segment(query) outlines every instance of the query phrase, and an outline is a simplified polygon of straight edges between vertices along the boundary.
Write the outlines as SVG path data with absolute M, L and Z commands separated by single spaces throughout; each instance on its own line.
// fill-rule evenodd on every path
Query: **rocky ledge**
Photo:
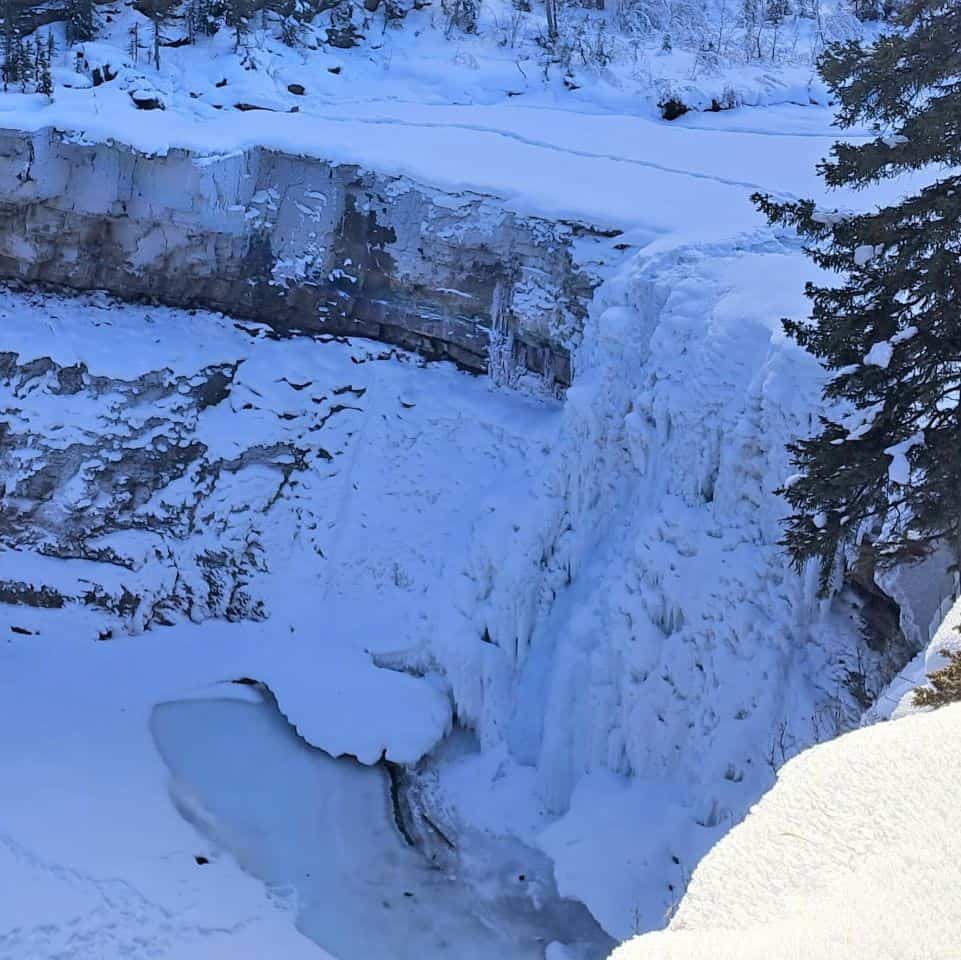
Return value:
M 147 155 L 119 143 L 94 143 L 48 128 L 33 132 L 0 129 L 0 278 L 85 290 L 102 289 L 122 299 L 154 301 L 180 307 L 202 307 L 268 323 L 279 331 L 354 335 L 385 341 L 504 379 L 530 370 L 558 390 L 571 382 L 570 350 L 577 340 L 597 278 L 577 262 L 574 249 L 581 240 L 606 249 L 605 236 L 588 226 L 518 215 L 495 198 L 467 192 L 448 194 L 404 178 L 259 148 L 207 157 L 175 148 L 162 155 Z

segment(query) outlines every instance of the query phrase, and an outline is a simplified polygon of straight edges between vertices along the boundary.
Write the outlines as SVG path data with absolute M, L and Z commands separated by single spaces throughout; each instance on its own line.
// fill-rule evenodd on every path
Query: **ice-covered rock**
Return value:
M 473 547 L 457 623 L 433 644 L 463 721 L 475 726 L 484 744 L 505 743 L 519 761 L 536 766 L 540 801 L 561 818 L 544 837 L 565 893 L 582 897 L 613 935 L 658 926 L 675 903 L 694 864 L 772 783 L 775 768 L 804 747 L 858 723 L 858 677 L 877 689 L 903 661 L 903 652 L 870 647 L 861 634 L 865 598 L 849 590 L 830 603 L 817 599 L 813 578 L 794 574 L 779 542 L 786 505 L 774 492 L 791 474 L 785 442 L 809 429 L 820 403 L 821 370 L 781 332 L 778 318 L 805 309 L 800 293 L 807 266 L 795 249 L 759 236 L 732 247 L 687 248 L 636 258 L 597 291 L 557 444 L 535 512 L 501 517 L 502 537 L 478 539 Z

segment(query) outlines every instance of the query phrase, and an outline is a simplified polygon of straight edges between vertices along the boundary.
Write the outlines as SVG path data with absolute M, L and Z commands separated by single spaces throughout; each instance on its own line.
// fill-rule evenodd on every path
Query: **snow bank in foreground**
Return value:
M 958 957 L 961 922 L 961 834 L 956 823 L 961 801 L 961 704 L 865 729 L 808 751 L 782 768 L 777 785 L 742 823 L 700 863 L 678 913 L 667 930 L 642 936 L 616 950 L 612 960 L 700 960 L 771 958 L 843 958 L 847 960 L 943 960 Z

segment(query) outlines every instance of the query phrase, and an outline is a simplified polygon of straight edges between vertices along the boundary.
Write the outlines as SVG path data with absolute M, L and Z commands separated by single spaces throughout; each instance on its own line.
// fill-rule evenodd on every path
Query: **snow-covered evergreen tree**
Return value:
M 139 24 L 135 22 L 130 28 L 128 42 L 128 55 L 134 64 L 138 64 L 139 62 L 141 48 L 139 30 Z
M 940 652 L 948 661 L 947 665 L 931 673 L 927 679 L 927 684 L 920 687 L 914 692 L 913 700 L 916 707 L 938 707 L 954 702 L 961 702 L 961 651 L 944 649 Z
M 36 92 L 52 99 L 54 90 L 51 68 L 51 49 L 49 45 L 42 42 L 38 35 L 35 39 L 35 72 Z
M 186 10 L 185 16 L 189 38 L 192 43 L 196 41 L 198 37 L 207 36 L 213 36 L 216 32 L 218 23 L 213 0 L 190 0 Z
M 810 201 L 779 203 L 757 194 L 755 200 L 773 222 L 794 227 L 810 241 L 809 252 L 817 264 L 842 276 L 841 285 L 809 285 L 812 321 L 785 320 L 786 331 L 832 372 L 825 394 L 839 412 L 822 422 L 819 434 L 789 447 L 800 473 L 784 490 L 794 512 L 788 521 L 786 543 L 798 564 L 818 557 L 826 587 L 842 547 L 866 537 L 874 542 L 879 558 L 894 561 L 919 557 L 943 540 L 961 546 L 961 285 L 961 111 L 961 5 L 953 0 L 909 0 L 898 18 L 900 28 L 867 47 L 854 40 L 828 49 L 821 62 L 821 73 L 839 103 L 839 125 L 873 124 L 878 136 L 866 142 L 838 143 L 820 170 L 828 185 L 862 188 L 908 172 L 925 171 L 930 185 L 894 204 L 852 215 L 824 214 Z
M 21 36 L 17 42 L 15 57 L 15 74 L 20 86 L 20 91 L 26 93 L 28 89 L 28 84 L 35 79 L 34 62 L 26 42 Z
M 150 19 L 152 27 L 151 48 L 151 57 L 154 67 L 159 70 L 160 66 L 160 50 L 162 43 L 163 26 L 175 7 L 173 0 L 141 0 L 140 7 L 141 11 Z
M 254 10 L 251 0 L 227 0 L 225 7 L 225 20 L 227 25 L 233 29 L 235 36 L 235 47 L 239 49 L 249 28 L 249 22 Z

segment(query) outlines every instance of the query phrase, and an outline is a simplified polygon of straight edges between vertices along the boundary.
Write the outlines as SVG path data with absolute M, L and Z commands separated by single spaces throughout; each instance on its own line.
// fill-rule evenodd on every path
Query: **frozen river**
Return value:
M 465 869 L 458 867 L 459 856 L 441 868 L 407 843 L 394 822 L 387 775 L 381 767 L 364 766 L 349 758 L 335 759 L 301 741 L 271 700 L 223 699 L 174 701 L 157 706 L 151 723 L 156 743 L 173 776 L 172 794 L 183 814 L 249 872 L 261 878 L 273 892 L 295 899 L 299 930 L 340 960 L 430 960 L 452 956 L 460 960 L 600 959 L 609 953 L 612 943 L 581 904 L 558 897 L 548 859 L 514 841 L 477 835 L 481 849 L 471 849 Z M 480 864 L 485 883 L 475 883 Z

